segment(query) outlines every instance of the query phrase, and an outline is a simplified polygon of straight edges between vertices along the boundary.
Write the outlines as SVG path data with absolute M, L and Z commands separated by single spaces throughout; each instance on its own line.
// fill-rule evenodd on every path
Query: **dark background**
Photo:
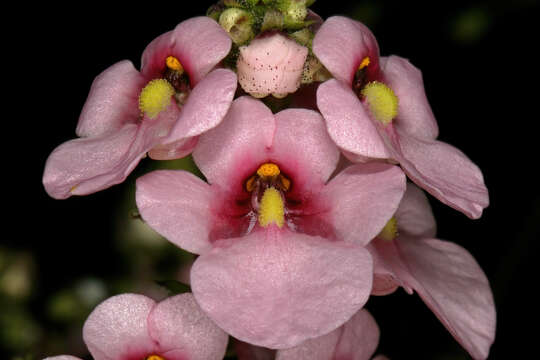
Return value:
M 4 235 L 0 248 L 0 350 L 6 353 L 1 358 L 54 355 L 64 353 L 87 357 L 80 339 L 82 323 L 97 301 L 122 291 L 158 293 L 151 285 L 141 289 L 133 279 L 150 284 L 153 276 L 163 279 L 172 275 L 184 256 L 166 243 L 156 246 L 127 241 L 133 206 L 134 179 L 152 166 L 145 159 L 125 183 L 92 195 L 60 201 L 49 198 L 40 183 L 46 158 L 57 145 L 73 137 L 77 119 L 94 77 L 118 60 L 129 59 L 138 67 L 143 49 L 151 40 L 186 18 L 205 13 L 211 1 L 200 1 L 187 5 L 182 1 L 174 3 L 125 4 L 121 7 L 99 7 L 92 4 L 67 6 L 42 3 L 13 13 L 19 26 L 4 29 L 4 88 L 10 95 L 3 100 L 5 137 L 3 177 L 8 182 L 4 187 L 8 217 L 3 220 Z M 426 91 L 440 127 L 440 139 L 461 149 L 483 170 L 491 201 L 482 218 L 474 221 L 430 198 L 438 223 L 438 238 L 457 242 L 472 253 L 486 273 L 492 286 L 498 313 L 497 335 L 489 359 L 503 359 L 534 356 L 537 331 L 533 319 L 537 302 L 535 261 L 540 217 L 537 168 L 538 76 L 538 62 L 532 52 L 537 48 L 538 4 L 534 1 L 445 1 L 441 2 L 345 1 L 318 0 L 311 8 L 325 18 L 335 14 L 346 15 L 365 22 L 377 37 L 382 55 L 396 54 L 407 58 L 423 71 Z M 367 305 L 382 329 L 379 351 L 394 359 L 468 359 L 466 354 L 416 295 L 410 296 L 399 290 L 394 295 L 371 299 Z

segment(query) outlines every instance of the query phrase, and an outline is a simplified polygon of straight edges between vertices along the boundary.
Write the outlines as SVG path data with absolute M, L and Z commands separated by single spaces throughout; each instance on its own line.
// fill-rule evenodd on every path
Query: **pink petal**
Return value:
M 384 81 L 394 92 L 399 99 L 398 116 L 395 120 L 395 124 L 403 132 L 422 139 L 433 140 L 438 137 L 438 126 L 426 96 L 421 72 L 406 59 L 397 56 L 381 57 L 381 69 L 384 75 Z
M 147 78 L 161 77 L 165 64 L 166 57 L 171 55 L 176 57 L 189 75 L 192 87 L 195 87 L 202 78 L 216 66 L 229 52 L 231 45 L 231 40 L 225 31 L 213 20 L 208 17 L 196 17 L 181 22 L 174 30 L 164 34 L 153 40 L 146 48 L 143 53 L 141 64 L 141 73 Z
M 488 280 L 474 258 L 463 248 L 453 243 L 434 239 L 416 239 L 400 236 L 397 245 L 404 260 L 410 271 L 410 275 L 400 274 L 414 289 L 456 339 L 471 355 L 475 359 L 486 359 L 494 339 L 496 318 L 494 303 Z
M 378 345 L 379 335 L 379 329 L 373 317 L 365 310 L 361 310 L 342 326 L 335 330 L 327 334 L 317 338 L 307 340 L 298 346 L 288 349 L 278 350 L 276 360 L 330 360 L 337 359 L 366 360 L 370 359 L 375 350 Z
M 148 316 L 155 305 L 154 301 L 146 296 L 133 294 L 123 294 L 109 298 L 95 308 L 86 321 L 83 328 L 83 338 L 90 352 L 95 360 L 106 360 L 138 357 L 142 358 L 156 351 L 156 344 L 148 334 L 147 321 Z
M 394 214 L 405 191 L 406 183 L 405 175 L 397 166 L 373 162 L 365 164 L 359 164 L 348 167 L 328 183 L 323 190 L 321 202 L 328 204 L 330 221 L 334 226 L 338 239 L 364 246 L 379 233 Z
M 382 139 L 375 125 L 363 105 L 354 93 L 350 87 L 332 78 L 320 85 L 317 94 L 317 104 L 325 120 L 329 135 L 339 148 L 354 156 L 357 155 L 362 159 L 371 158 L 379 158 L 384 159 L 389 158 L 389 154 Z
M 415 185 L 411 183 L 407 183 L 407 188 L 395 216 L 397 220 L 399 232 L 420 237 L 433 237 L 436 233 L 436 224 L 434 216 L 427 198 L 423 191 Z
M 345 17 L 339 16 L 334 16 L 327 19 L 315 35 L 313 42 L 313 52 L 321 62 L 332 74 L 337 79 L 349 85 L 353 82 L 354 75 L 365 56 L 370 58 L 370 64 L 368 67 L 368 79 L 372 79 L 377 74 L 378 66 L 379 49 L 375 38 L 371 31 L 361 23 Z
M 301 185 L 307 192 L 314 186 L 324 184 L 337 166 L 340 154 L 338 149 L 328 135 L 323 118 L 315 111 L 303 109 L 288 109 L 275 114 L 276 128 L 270 158 L 279 163 L 283 171 L 297 174 L 295 186 Z
M 224 69 L 218 69 L 213 71 L 203 78 L 193 90 L 190 94 L 186 103 L 182 108 L 179 116 L 167 138 L 162 141 L 163 144 L 179 144 L 184 145 L 189 138 L 197 136 L 218 125 L 225 116 L 231 105 L 237 84 L 236 75 L 232 71 Z M 161 157 L 159 159 L 166 159 L 177 158 L 178 151 L 168 151 L 169 156 Z M 183 156 L 187 156 L 185 146 L 180 146 L 185 150 L 179 155 Z M 191 151 L 194 147 L 197 142 L 192 142 Z M 169 157 L 172 153 L 174 157 Z
M 144 154 L 144 152 L 130 156 L 131 148 L 137 135 L 138 127 L 134 124 L 126 124 L 123 128 L 116 132 L 93 138 L 82 138 L 71 140 L 62 144 L 53 151 L 47 160 L 43 177 L 43 183 L 48 194 L 52 197 L 58 199 L 65 199 L 72 195 L 83 195 L 92 193 L 122 182 Z
M 444 203 L 462 212 L 470 218 L 475 219 L 481 217 L 483 209 L 489 205 L 489 196 L 480 169 L 459 150 L 451 145 L 438 141 L 425 141 L 399 133 L 400 148 L 401 152 L 394 155 L 407 174 L 417 185 L 424 189 Z
M 60 355 L 58 356 L 49 357 L 42 359 L 45 360 L 82 360 L 80 358 L 68 355 Z
M 202 309 L 224 330 L 240 340 L 268 348 L 285 348 L 295 346 L 307 339 L 320 336 L 334 330 L 345 322 L 365 304 L 371 288 L 372 265 L 369 253 L 361 247 L 343 242 L 331 242 L 321 238 L 271 228 L 231 241 L 232 246 L 225 248 L 215 248 L 210 252 L 199 257 L 192 268 L 191 282 L 193 292 Z
M 379 244 L 383 241 L 377 238 L 370 242 L 366 247 L 372 257 L 374 277 L 372 286 L 371 295 L 382 296 L 390 294 L 396 291 L 400 286 L 405 287 L 401 281 L 393 271 L 393 264 L 389 263 L 394 258 L 383 250 L 381 250 L 381 245 Z M 395 249 L 393 253 L 397 252 L 394 245 L 390 243 L 390 246 Z M 408 289 L 410 293 L 413 290 Z
M 380 332 L 377 323 L 371 314 L 365 310 L 361 310 L 350 319 L 343 327 L 343 331 L 336 349 L 335 355 L 335 359 L 369 360 L 375 351 L 378 345 Z
M 137 179 L 136 184 L 136 203 L 142 218 L 154 229 L 169 240 L 183 249 L 196 254 L 207 252 L 212 248 L 209 239 L 209 234 L 212 221 L 210 207 L 213 197 L 213 193 L 207 184 L 189 172 L 181 171 L 169 171 L 163 170 L 149 173 Z
M 137 120 L 139 115 L 138 98 L 141 90 L 145 83 L 144 79 L 134 67 L 130 61 L 125 60 L 117 63 L 108 68 L 95 78 L 93 82 L 87 99 L 83 107 L 77 126 L 76 132 L 79 137 L 93 137 L 102 135 L 111 131 L 117 131 L 127 122 L 133 123 Z
M 242 191 L 241 187 L 245 179 L 254 172 L 260 164 L 267 160 L 269 148 L 272 144 L 275 127 L 275 121 L 272 112 L 261 102 L 250 97 L 245 96 L 237 99 L 233 102 L 228 113 L 219 126 L 207 132 L 199 137 L 199 141 L 193 153 L 194 160 L 210 184 L 220 184 L 224 188 L 230 188 L 232 183 L 239 187 L 238 191 Z
M 257 97 L 263 97 L 270 94 L 285 94 L 294 92 L 299 88 L 306 58 L 308 54 L 308 49 L 289 38 L 279 33 L 272 32 L 263 34 L 263 35 L 252 40 L 248 46 L 241 46 L 239 49 L 239 55 L 237 63 L 238 81 L 242 88 L 248 93 L 252 94 Z
M 159 345 L 162 354 L 174 354 L 178 358 L 194 360 L 222 360 L 225 354 L 229 336 L 216 326 L 200 309 L 191 293 L 186 293 L 168 298 L 156 305 L 148 317 L 148 326 L 150 335 Z

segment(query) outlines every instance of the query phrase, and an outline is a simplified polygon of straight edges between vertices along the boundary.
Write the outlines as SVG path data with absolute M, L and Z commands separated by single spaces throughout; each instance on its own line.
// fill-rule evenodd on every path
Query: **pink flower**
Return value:
M 378 47 L 374 36 L 363 24 L 344 17 L 331 17 L 320 28 L 313 41 L 313 52 L 335 78 L 322 84 L 317 91 L 317 103 L 325 119 L 330 136 L 352 161 L 365 161 L 369 159 L 391 159 L 399 163 L 410 179 L 444 203 L 462 212 L 471 218 L 480 218 L 483 209 L 489 205 L 488 193 L 480 170 L 458 149 L 436 139 L 438 135 L 438 126 L 425 95 L 421 72 L 405 59 L 395 56 L 379 58 Z
M 90 314 L 83 327 L 83 338 L 94 360 L 139 360 L 143 359 L 156 360 L 220 360 L 224 357 L 229 336 L 212 323 L 200 309 L 194 299 L 192 294 L 186 293 L 168 298 L 158 303 L 146 296 L 134 294 L 126 294 L 118 295 L 108 299 L 102 303 Z M 63 360 L 76 360 L 77 358 L 65 355 L 48 359 Z
M 272 32 L 270 33 L 265 33 L 250 42 L 249 46 L 241 46 L 237 64 L 238 80 L 242 88 L 248 93 L 255 97 L 261 98 L 270 94 L 280 98 L 296 91 L 300 85 L 305 62 L 308 54 L 308 49 L 278 32 Z
M 410 184 L 396 213 L 395 218 L 376 239 L 368 245 L 374 260 L 374 273 L 373 295 L 384 295 L 392 292 L 401 285 L 410 295 L 415 290 L 427 305 L 462 346 L 476 359 L 486 359 L 495 335 L 496 314 L 492 295 L 487 278 L 473 257 L 464 249 L 456 244 L 435 238 L 436 225 L 427 199 L 420 189 Z
M 223 329 L 239 340 L 271 348 L 285 348 L 294 346 L 307 339 L 317 337 L 336 329 L 362 308 L 371 290 L 372 272 L 371 258 L 364 247 L 381 229 L 396 209 L 404 191 L 405 177 L 398 167 L 383 163 L 362 164 L 351 166 L 326 183 L 336 167 L 340 153 L 327 134 L 322 117 L 315 111 L 303 109 L 287 109 L 274 115 L 263 103 L 250 97 L 242 97 L 234 101 L 228 114 L 219 126 L 201 136 L 193 154 L 195 161 L 210 184 L 185 171 L 157 171 L 137 179 L 136 202 L 143 219 L 156 230 L 181 248 L 200 255 L 194 263 L 191 273 L 191 284 L 194 295 L 203 310 Z
M 47 160 L 43 178 L 45 189 L 52 198 L 63 199 L 73 195 L 86 195 L 109 187 L 123 181 L 149 150 L 151 157 L 159 159 L 179 158 L 191 152 L 196 142 L 197 136 L 218 124 L 226 113 L 232 101 L 236 87 L 236 77 L 232 71 L 221 69 L 210 71 L 228 54 L 231 44 L 229 37 L 216 22 L 206 17 L 197 17 L 182 22 L 175 29 L 160 36 L 150 43 L 143 52 L 141 73 L 137 71 L 131 62 L 126 60 L 115 64 L 95 78 L 79 119 L 76 132 L 79 138 L 65 142 L 54 150 Z

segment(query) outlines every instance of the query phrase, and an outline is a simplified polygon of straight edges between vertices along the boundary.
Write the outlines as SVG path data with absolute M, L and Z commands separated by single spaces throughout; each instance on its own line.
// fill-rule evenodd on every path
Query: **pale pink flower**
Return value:
M 363 24 L 347 18 L 337 16 L 328 18 L 316 34 L 313 43 L 313 52 L 335 78 L 320 85 L 317 94 L 318 107 L 326 121 L 329 134 L 347 157 L 356 162 L 374 159 L 391 159 L 399 163 L 410 179 L 444 203 L 462 212 L 471 218 L 479 218 L 489 203 L 488 193 L 480 169 L 457 148 L 437 140 L 438 127 L 425 93 L 421 72 L 405 59 L 395 56 L 379 58 L 378 46 L 374 36 Z M 360 99 L 356 92 L 372 81 L 382 82 L 391 89 L 397 98 L 397 115 L 388 123 L 379 122 L 365 99 Z
M 197 17 L 182 22 L 175 29 L 160 36 L 150 43 L 143 52 L 141 72 L 137 71 L 129 60 L 122 61 L 108 68 L 95 79 L 79 119 L 76 131 L 79 138 L 65 142 L 54 150 L 47 160 L 43 178 L 45 189 L 52 198 L 63 199 L 73 195 L 86 195 L 106 188 L 123 181 L 147 152 L 154 158 L 162 159 L 179 158 L 191 152 L 196 142 L 197 136 L 218 124 L 226 113 L 232 101 L 236 87 L 236 76 L 232 71 L 223 69 L 212 70 L 228 53 L 231 46 L 231 39 L 216 22 L 206 17 Z M 162 109 L 156 113 L 141 113 L 139 98 L 142 89 L 153 80 L 168 77 L 171 95 L 165 97 Z M 190 79 L 177 82 L 180 73 Z M 176 64 L 167 66 L 170 56 Z M 178 71 L 171 70 L 170 66 L 177 66 Z
M 278 32 L 271 32 L 269 33 L 264 33 L 250 42 L 250 44 L 239 48 L 240 53 L 237 62 L 237 66 L 238 80 L 241 86 L 245 91 L 253 96 L 260 98 L 271 94 L 277 97 L 283 97 L 296 91 L 300 85 L 305 62 L 308 54 L 308 49 L 282 34 Z
M 185 293 L 171 297 L 157 303 L 153 300 L 145 296 L 136 294 L 124 294 L 111 297 L 96 307 L 85 322 L 83 329 L 83 338 L 94 360 L 139 360 L 143 359 L 160 360 L 222 360 L 225 354 L 229 336 L 216 326 L 200 309 L 190 293 Z M 50 358 L 47 360 L 79 360 L 71 356 L 63 355 Z
M 220 327 L 239 340 L 271 348 L 287 348 L 336 329 L 362 308 L 371 290 L 372 262 L 364 246 L 382 229 L 397 207 L 405 188 L 405 176 L 397 166 L 379 163 L 353 165 L 343 171 L 326 184 L 339 159 L 339 151 L 327 134 L 322 117 L 315 111 L 303 109 L 287 109 L 274 115 L 261 101 L 245 96 L 234 101 L 228 114 L 220 125 L 201 136 L 193 154 L 195 161 L 210 184 L 185 171 L 159 171 L 150 173 L 137 180 L 136 200 L 142 219 L 173 243 L 186 250 L 200 255 L 194 263 L 191 273 L 192 290 L 201 307 Z M 258 176 L 257 171 L 267 167 L 281 172 Z M 268 214 L 274 216 L 269 223 L 264 223 Z M 273 195 L 272 204 L 267 203 L 268 196 Z
M 420 189 L 410 183 L 395 216 L 397 224 L 391 235 L 379 236 L 368 245 L 374 260 L 374 272 L 373 295 L 384 295 L 392 292 L 400 285 L 411 295 L 415 290 L 426 304 L 455 338 L 470 354 L 475 359 L 486 359 L 495 335 L 496 316 L 493 298 L 488 280 L 480 267 L 470 253 L 456 244 L 435 238 L 436 224 L 426 197 Z

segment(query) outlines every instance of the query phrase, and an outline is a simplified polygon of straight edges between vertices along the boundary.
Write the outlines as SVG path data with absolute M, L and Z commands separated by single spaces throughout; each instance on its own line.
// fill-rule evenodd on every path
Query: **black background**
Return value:
M 533 1 L 498 2 L 494 1 L 394 2 L 390 1 L 356 2 L 319 0 L 311 8 L 324 17 L 339 14 L 351 16 L 355 10 L 377 37 L 382 55 L 396 54 L 407 58 L 423 71 L 426 91 L 440 127 L 440 139 L 461 149 L 483 170 L 491 201 L 482 218 L 474 221 L 430 198 L 438 223 L 438 238 L 457 242 L 472 253 L 486 273 L 492 286 L 498 313 L 497 336 L 489 359 L 516 358 L 535 354 L 536 327 L 533 318 L 538 298 L 534 293 L 537 287 L 535 266 L 540 216 L 537 163 L 538 83 L 538 62 L 533 52 L 538 46 L 537 34 L 538 8 Z M 35 254 L 37 272 L 34 280 L 37 291 L 29 303 L 32 314 L 47 327 L 42 311 L 44 299 L 76 278 L 88 274 L 104 278 L 122 270 L 122 263 L 110 240 L 115 218 L 115 204 L 122 201 L 126 186 L 131 186 L 136 172 L 122 185 L 88 196 L 59 201 L 48 197 L 40 182 L 46 158 L 57 145 L 73 137 L 78 116 L 93 78 L 110 65 L 122 59 L 130 59 L 138 67 L 143 48 L 154 38 L 188 17 L 204 14 L 211 2 L 200 1 L 187 4 L 181 1 L 174 3 L 151 2 L 142 5 L 100 6 L 90 3 L 68 6 L 45 3 L 14 13 L 18 26 L 4 29 L 4 87 L 10 95 L 3 100 L 5 133 L 3 178 L 8 217 L 4 217 L 4 248 L 28 251 Z M 433 359 L 441 353 L 457 354 L 446 358 L 468 358 L 464 352 L 416 295 L 410 297 L 401 291 L 367 303 L 381 327 L 380 351 L 393 359 Z M 463 15 L 471 11 L 482 14 L 480 31 L 470 38 L 456 37 L 456 27 Z

